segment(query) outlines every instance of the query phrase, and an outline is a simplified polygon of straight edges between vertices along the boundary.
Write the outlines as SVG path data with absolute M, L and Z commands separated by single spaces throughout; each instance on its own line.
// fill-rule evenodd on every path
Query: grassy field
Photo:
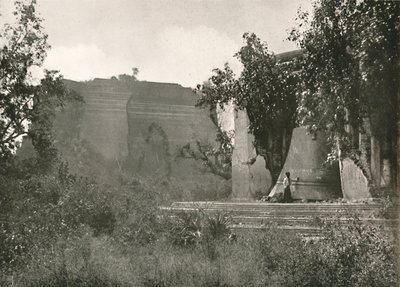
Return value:
M 365 225 L 354 217 L 349 227 L 344 228 L 338 221 L 323 226 L 326 236 L 316 241 L 302 239 L 295 234 L 272 227 L 263 231 L 240 234 L 233 234 L 228 225 L 229 219 L 222 214 L 209 216 L 201 212 L 190 214 L 183 213 L 173 218 L 143 204 L 143 210 L 120 212 L 112 211 L 108 216 L 115 217 L 107 224 L 100 226 L 94 222 L 79 223 L 73 227 L 56 231 L 42 230 L 30 238 L 22 235 L 21 250 L 14 252 L 11 247 L 8 259 L 3 256 L 1 286 L 146 286 L 341 286 L 398 286 L 396 259 L 394 245 L 383 231 L 378 228 Z M 3 238 L 2 247 L 11 243 Z M 16 235 L 15 229 L 12 234 Z
M 234 234 L 229 227 L 229 215 L 221 214 L 208 215 L 201 211 L 194 213 L 182 213 L 172 217 L 157 207 L 174 199 L 179 182 L 170 182 L 162 178 L 140 179 L 110 172 L 106 173 L 111 179 L 102 183 L 88 177 L 79 177 L 71 173 L 67 165 L 59 164 L 47 172 L 30 170 L 29 176 L 21 167 L 8 169 L 8 173 L 0 177 L 0 286 L 28 287 L 67 286 L 142 286 L 146 287 L 179 286 L 372 286 L 398 286 L 396 245 L 384 230 L 379 227 L 366 225 L 355 217 L 346 226 L 342 226 L 339 220 L 328 223 L 321 223 L 325 236 L 318 240 L 305 240 L 290 232 L 271 227 L 263 231 Z

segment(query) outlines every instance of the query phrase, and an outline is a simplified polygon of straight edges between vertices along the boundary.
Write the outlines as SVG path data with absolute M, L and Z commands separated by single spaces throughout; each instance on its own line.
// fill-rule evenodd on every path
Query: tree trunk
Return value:
M 394 178 L 393 178 L 395 194 L 399 199 L 400 200 L 400 150 L 400 113 L 397 108 L 397 110 L 395 114 L 395 120 L 397 124 L 396 138 L 394 140 L 395 144 L 394 153 L 394 158 L 395 156 L 393 168 L 394 166 Z M 400 107 L 400 86 L 398 83 L 397 86 L 397 107 Z M 398 81 L 400 81 L 400 75 L 398 70 Z M 398 63 L 400 66 L 400 57 L 398 57 Z M 400 49 L 400 43 L 398 43 L 398 49 Z M 398 207 L 399 205 L 400 207 L 400 201 L 399 203 Z M 399 262 L 400 260 L 400 255 L 399 257 Z
M 396 116 L 397 118 L 397 139 L 394 140 L 398 142 L 397 143 L 396 146 L 394 150 L 395 161 L 398 163 L 394 165 L 395 169 L 394 173 L 395 177 L 393 180 L 395 188 L 395 194 L 400 197 L 400 147 L 400 115 L 398 111 Z M 397 98 L 398 104 L 397 106 L 400 107 L 400 89 L 398 89 L 398 94 Z M 400 203 L 399 201 L 399 205 L 400 207 Z
M 397 140 L 395 137 L 394 141 L 397 141 L 395 150 L 394 148 L 395 164 L 393 165 L 395 169 L 394 173 L 395 175 L 393 180 L 395 189 L 394 190 L 395 196 L 395 200 L 397 205 L 395 218 L 398 218 L 400 202 L 400 195 L 399 197 L 400 191 L 400 114 L 397 108 L 395 116 L 396 121 L 397 125 Z M 396 240 L 396 245 L 399 246 L 400 240 L 400 222 L 399 220 L 397 225 Z M 400 107 L 400 88 L 398 83 L 397 88 L 397 107 Z M 399 252 L 396 253 L 398 260 L 398 266 L 400 266 L 400 259 Z M 400 43 L 398 43 L 398 49 L 400 49 Z M 400 80 L 400 76 L 398 73 L 398 80 Z M 400 66 L 400 56 L 398 60 Z
M 376 185 L 376 187 L 380 187 L 381 177 L 381 165 L 380 144 L 379 140 L 376 136 L 372 135 L 371 136 L 371 173 Z
M 281 158 L 281 168 L 283 168 L 285 162 L 286 152 L 286 129 L 283 129 L 282 140 Z
M 275 171 L 274 154 L 274 145 L 273 134 L 271 130 L 268 135 L 268 145 L 267 143 L 268 148 L 267 155 L 268 159 L 267 162 L 268 168 L 270 171 L 273 185 L 275 185 L 276 182 L 278 178 Z

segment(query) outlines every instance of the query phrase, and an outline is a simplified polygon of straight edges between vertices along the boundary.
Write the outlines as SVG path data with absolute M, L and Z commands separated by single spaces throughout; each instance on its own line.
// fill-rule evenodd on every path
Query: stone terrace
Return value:
M 175 202 L 169 207 L 162 207 L 162 209 L 173 213 L 184 212 L 192 212 L 201 210 L 209 214 L 222 213 L 230 216 L 232 220 L 231 227 L 239 232 L 251 229 L 262 229 L 272 224 L 282 229 L 294 231 L 302 235 L 309 236 L 314 236 L 320 234 L 320 229 L 317 222 L 317 218 L 326 220 L 333 219 L 338 217 L 345 222 L 355 215 L 365 222 L 378 225 L 382 225 L 390 231 L 398 220 L 388 220 L 381 217 L 382 204 L 374 202 L 366 203 L 276 203 L 254 202 Z

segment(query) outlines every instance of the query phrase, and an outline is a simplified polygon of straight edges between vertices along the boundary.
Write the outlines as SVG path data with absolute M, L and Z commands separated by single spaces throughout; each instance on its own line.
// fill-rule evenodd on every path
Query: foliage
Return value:
M 32 108 L 29 112 L 29 117 L 24 118 L 30 122 L 29 128 L 26 132 L 26 134 L 31 141 L 35 149 L 38 158 L 42 164 L 49 166 L 52 161 L 56 158 L 57 152 L 53 130 L 53 124 L 59 109 L 69 102 L 78 102 L 83 101 L 79 95 L 72 91 L 67 90 L 62 81 L 64 79 L 56 72 L 46 71 L 45 77 L 40 81 L 40 85 L 34 87 L 36 91 L 33 100 Z
M 202 219 L 198 213 L 187 212 L 183 212 L 178 214 L 172 219 L 171 224 L 170 232 L 169 236 L 172 243 L 177 245 L 184 246 L 188 246 L 193 245 L 197 243 L 200 237 L 202 228 Z
M 314 265 L 314 269 L 318 275 L 319 280 L 323 282 L 323 286 L 396 286 L 398 283 L 396 276 L 397 269 L 396 264 L 396 254 L 395 249 L 388 232 L 380 226 L 376 226 L 365 224 L 355 216 L 344 224 L 338 220 L 323 222 L 323 228 L 326 233 L 324 238 L 317 244 L 318 250 L 316 255 L 318 266 Z M 335 269 L 335 273 L 330 271 Z M 373 274 L 370 270 L 374 270 Z
M 116 213 L 116 224 L 113 232 L 95 237 L 90 228 L 85 224 L 65 231 L 64 235 L 53 238 L 49 232 L 43 232 L 41 237 L 24 236 L 33 240 L 29 252 L 20 253 L 24 258 L 23 264 L 14 271 L 15 286 L 49 286 L 66 283 L 87 286 L 176 286 L 397 286 L 395 247 L 385 230 L 362 222 L 355 217 L 346 223 L 339 219 L 332 219 L 322 224 L 324 236 L 318 239 L 303 239 L 292 232 L 271 226 L 263 231 L 246 231 L 233 237 L 230 228 L 230 216 L 223 214 L 209 214 L 204 211 L 179 214 L 172 218 L 155 210 L 147 212 L 148 207 L 140 205 L 148 201 L 145 192 L 141 192 L 137 181 L 135 189 L 139 194 L 130 205 L 126 212 Z M 126 216 L 138 222 L 151 234 L 151 240 L 146 240 L 138 233 L 126 242 L 124 227 L 132 226 Z M 122 204 L 129 204 L 117 195 L 112 201 L 115 208 L 123 211 Z M 53 213 L 46 213 L 48 225 L 53 226 Z M 151 221 L 143 222 L 143 215 L 152 213 L 154 217 Z M 75 214 L 86 214 L 85 209 L 74 209 Z M 97 201 L 85 199 L 87 203 Z
M 200 95 L 200 99 L 198 101 L 197 106 L 202 107 L 207 107 L 211 110 L 215 109 L 218 104 L 222 109 L 224 103 L 228 103 L 238 92 L 238 82 L 235 78 L 235 74 L 226 62 L 223 70 L 217 68 L 212 70 L 214 74 L 202 85 L 197 85 L 195 92 Z
M 36 1 L 16 1 L 16 9 L 14 13 L 16 24 L 5 24 L 4 28 L 0 35 L 2 46 L 0 50 L 0 108 L 1 113 L 0 120 L 0 157 L 4 159 L 10 156 L 24 135 L 30 136 L 39 154 L 46 158 L 43 162 L 49 159 L 49 154 L 55 153 L 51 138 L 48 132 L 54 117 L 54 108 L 62 106 L 65 100 L 71 96 L 62 83 L 62 77 L 55 72 L 46 71 L 45 76 L 38 85 L 31 84 L 32 78 L 30 70 L 35 67 L 40 67 L 44 60 L 47 51 L 50 47 L 47 42 L 47 35 L 43 32 L 42 19 L 36 15 L 35 7 Z
M 211 109 L 218 105 L 222 108 L 224 104 L 233 103 L 239 109 L 246 109 L 250 120 L 249 130 L 255 135 L 258 152 L 267 155 L 267 164 L 275 179 L 279 173 L 285 157 L 287 150 L 282 153 L 282 146 L 286 147 L 292 129 L 295 125 L 296 98 L 297 76 L 296 70 L 298 69 L 297 61 L 280 62 L 275 55 L 269 52 L 267 46 L 254 34 L 245 33 L 243 36 L 245 44 L 235 55 L 243 65 L 243 70 L 238 80 L 227 63 L 222 69 L 213 69 L 214 74 L 204 85 L 198 85 L 195 90 L 201 97 L 197 105 L 203 107 L 207 106 Z M 276 154 L 280 155 L 277 161 Z
M 316 239 L 309 239 L 305 241 L 287 231 L 277 230 L 271 227 L 264 233 L 258 242 L 261 256 L 261 264 L 265 273 L 269 274 L 282 286 L 397 286 L 398 281 L 396 273 L 397 269 L 394 243 L 385 230 L 362 222 L 356 216 L 345 223 L 338 218 L 322 222 L 323 237 Z
M 1 105 L 6 115 L 0 119 L 2 140 L 10 138 L 8 145 L 3 141 L 1 157 L 8 157 L 7 162 L 2 161 L 0 174 L 0 284 L 13 286 L 398 286 L 395 243 L 388 237 L 388 231 L 366 224 L 355 218 L 343 225 L 339 219 L 327 222 L 323 226 L 324 236 L 318 240 L 304 240 L 295 234 L 272 227 L 260 232 L 245 232 L 233 241 L 229 215 L 202 212 L 180 214 L 172 218 L 159 212 L 157 207 L 163 201 L 172 200 L 168 193 L 177 186 L 158 177 L 147 181 L 124 175 L 122 169 L 107 170 L 112 178 L 119 173 L 119 177 L 103 184 L 71 173 L 67 164 L 58 162 L 53 147 L 52 128 L 54 116 L 59 106 L 62 106 L 68 94 L 63 88 L 61 78 L 50 71 L 40 85 L 34 86 L 27 83 L 29 67 L 42 63 L 47 48 L 46 35 L 41 32 L 40 19 L 34 15 L 34 1 L 26 5 L 19 2 L 16 15 L 20 23 L 14 28 L 6 28 L 9 43 L 13 43 L 15 53 L 9 52 L 9 46 L 1 49 Z M 294 125 L 292 110 L 296 106 L 292 97 L 297 74 L 291 72 L 295 63 L 281 64 L 254 35 L 245 34 L 246 46 L 237 54 L 246 68 L 238 80 L 227 65 L 224 70 L 217 70 L 209 85 L 204 85 L 197 90 L 203 92 L 202 105 L 214 105 L 234 100 L 239 107 L 248 109 L 253 131 L 267 132 L 275 138 L 283 127 Z M 349 63 L 326 62 L 333 76 L 337 65 L 350 65 L 348 76 L 360 77 L 360 90 L 365 83 L 364 76 L 380 75 L 378 64 L 375 70 L 370 48 L 361 62 L 373 70 L 359 68 L 359 75 L 352 74 L 351 67 L 358 67 L 352 57 L 341 59 Z M 16 132 L 30 135 L 39 156 L 37 159 L 16 160 L 16 157 L 9 157 L 18 137 Z M 68 153 L 81 157 L 80 171 L 107 164 L 78 139 Z M 353 10 L 364 8 L 372 14 L 362 21 L 381 19 L 388 14 L 381 4 L 375 2 L 347 2 L 353 5 L 343 14 L 351 21 Z M 230 141 L 223 136 L 222 147 L 227 155 L 231 152 Z M 383 33 L 391 27 L 371 25 L 370 30 Z M 47 168 L 37 170 L 39 158 L 48 162 Z M 367 38 L 364 48 L 369 46 L 372 50 L 375 40 Z M 26 131 L 23 125 L 24 118 L 33 124 Z M 220 162 L 225 162 L 225 154 L 217 154 Z M 330 12 L 338 10 L 324 2 Z M 267 115 L 262 114 L 259 105 L 268 111 Z M 351 46 L 349 51 L 356 51 L 360 46 Z M 383 54 L 390 57 L 390 47 Z M 17 125 L 12 126 L 10 119 L 16 120 Z M 59 143 L 65 153 L 68 149 Z M 331 80 L 339 82 L 339 76 Z M 327 30 L 330 26 L 327 16 Z M 376 38 L 383 42 L 386 38 Z
M 132 81 L 138 81 L 137 76 L 139 72 L 139 69 L 137 67 L 133 67 L 135 68 L 132 68 L 132 75 L 124 74 L 120 74 L 116 77 L 117 76 L 112 76 L 111 79 L 115 81 L 116 80 L 118 80 L 125 83 L 128 83 Z
M 201 209 L 194 212 L 181 212 L 173 216 L 169 222 L 168 233 L 168 237 L 171 242 L 179 246 L 192 246 L 198 244 L 208 244 L 212 241 L 222 239 L 226 239 L 230 237 L 231 233 L 229 226 L 231 220 L 229 216 L 225 214 L 217 213 L 210 215 Z
M 276 56 L 269 52 L 266 44 L 262 42 L 255 34 L 246 34 L 243 35 L 246 45 L 242 47 L 236 55 L 243 65 L 243 70 L 240 77 L 240 95 L 234 102 L 241 108 L 246 108 L 251 122 L 250 129 L 257 137 L 260 132 L 266 132 L 274 135 L 280 133 L 282 129 L 294 127 L 296 103 L 295 93 L 296 83 L 296 62 L 292 62 L 280 63 Z
M 56 172 L 44 175 L 33 175 L 24 179 L 8 178 L 0 177 L 0 218 L 1 226 L 0 243 L 1 249 L 0 258 L 3 271 L 16 269 L 29 258 L 30 251 L 34 248 L 46 248 L 52 245 L 57 238 L 72 235 L 76 229 L 85 226 L 92 228 L 95 235 L 112 233 L 115 225 L 115 216 L 111 206 L 111 196 L 94 183 L 86 179 L 77 177 L 69 174 L 67 166 L 61 164 Z
M 115 237 L 121 244 L 129 246 L 133 244 L 147 244 L 155 241 L 162 228 L 161 224 L 157 216 L 157 209 L 162 200 L 161 192 L 158 191 L 151 182 L 146 181 L 133 178 L 125 183 L 123 182 L 118 189 L 113 192 L 117 194 L 115 210 L 118 221 L 117 222 L 114 234 Z
M 299 105 L 298 112 L 302 123 L 313 122 L 313 129 L 327 130 L 333 138 L 339 141 L 344 155 L 358 146 L 347 127 L 350 126 L 356 133 L 360 132 L 364 133 L 370 128 L 372 135 L 382 140 L 388 140 L 390 144 L 396 139 L 397 105 L 397 98 L 399 71 L 399 46 L 400 4 L 396 1 L 364 1 L 348 0 L 338 3 L 330 1 L 321 0 L 315 2 L 312 16 L 303 12 L 297 17 L 300 21 L 299 28 L 293 29 L 289 39 L 297 42 L 304 51 L 304 55 L 301 72 L 302 84 L 298 94 L 299 98 Z M 394 158 L 392 153 L 387 158 Z
M 288 281 L 301 274 L 304 274 L 304 277 L 307 277 L 306 262 L 307 259 L 304 248 L 304 243 L 295 233 L 288 230 L 281 230 L 270 224 L 259 237 L 256 243 L 260 254 L 260 266 L 265 274 L 271 276 L 275 273 L 276 281 L 286 277 Z M 302 261 L 303 273 L 296 274 L 296 270 L 294 267 Z M 298 286 L 307 286 L 305 285 L 299 284 Z
M 40 265 L 29 264 L 24 271 L 24 276 L 15 278 L 16 286 L 28 286 L 32 287 L 39 286 L 102 286 L 106 287 L 117 286 L 129 286 L 122 283 L 120 278 L 116 278 L 113 274 L 108 274 L 104 268 L 97 262 L 93 260 L 96 252 L 93 247 L 94 241 L 87 229 L 83 228 L 65 238 L 61 238 L 53 245 L 51 249 L 38 249 L 34 251 L 34 257 L 36 262 L 40 263 Z
M 346 0 L 339 3 L 325 0 L 315 1 L 313 13 L 299 12 L 298 19 L 300 23 L 290 34 L 289 40 L 297 42 L 304 56 L 287 61 L 281 60 L 268 51 L 267 45 L 253 34 L 244 34 L 245 45 L 235 55 L 243 65 L 243 70 L 238 79 L 226 63 L 223 69 L 213 69 L 214 74 L 204 85 L 198 85 L 195 91 L 201 95 L 198 105 L 213 108 L 217 105 L 233 102 L 239 109 L 246 109 L 250 119 L 250 130 L 255 136 L 259 153 L 267 156 L 267 164 L 274 179 L 279 172 L 285 157 L 285 151 L 291 130 L 295 125 L 296 115 L 302 125 L 310 125 L 311 131 L 320 130 L 328 131 L 333 152 L 327 157 L 332 161 L 338 158 L 338 144 L 343 156 L 361 157 L 353 149 L 360 149 L 357 136 L 359 132 L 368 133 L 380 140 L 389 143 L 383 157 L 391 159 L 393 174 L 395 165 L 398 115 L 397 108 L 398 81 L 399 75 L 399 54 L 400 4 L 396 1 L 368 1 Z M 363 169 L 368 170 L 368 164 L 364 164 Z
M 195 147 L 190 143 L 188 143 L 181 148 L 179 156 L 185 158 L 192 158 L 196 160 L 201 162 L 205 168 L 205 170 L 209 170 L 213 174 L 217 175 L 227 180 L 231 178 L 233 145 L 232 142 L 233 134 L 229 132 L 224 131 L 220 128 L 218 128 L 217 136 L 216 140 L 219 146 L 215 147 L 209 143 L 205 143 L 198 140 L 195 141 Z

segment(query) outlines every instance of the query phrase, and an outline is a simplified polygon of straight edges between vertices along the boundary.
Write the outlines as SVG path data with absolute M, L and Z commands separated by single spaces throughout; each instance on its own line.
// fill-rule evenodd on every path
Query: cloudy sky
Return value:
M 96 0 L 37 0 L 39 12 L 45 20 L 44 24 L 52 48 L 45 63 L 46 68 L 60 70 L 65 77 L 74 80 L 86 80 L 98 77 L 108 77 L 124 73 L 130 74 L 133 67 L 139 68 L 139 80 L 179 83 L 184 86 L 193 86 L 206 80 L 211 74 L 211 70 L 216 67 L 222 67 L 225 62 L 229 62 L 236 72 L 240 72 L 240 66 L 232 56 L 243 45 L 242 36 L 244 32 L 255 32 L 262 40 L 267 42 L 271 51 L 278 53 L 294 49 L 295 45 L 285 40 L 289 30 L 294 24 L 297 9 L 301 6 L 303 10 L 310 8 L 310 0 Z M 11 7 L 12 0 L 0 0 L 0 6 L 2 13 Z

